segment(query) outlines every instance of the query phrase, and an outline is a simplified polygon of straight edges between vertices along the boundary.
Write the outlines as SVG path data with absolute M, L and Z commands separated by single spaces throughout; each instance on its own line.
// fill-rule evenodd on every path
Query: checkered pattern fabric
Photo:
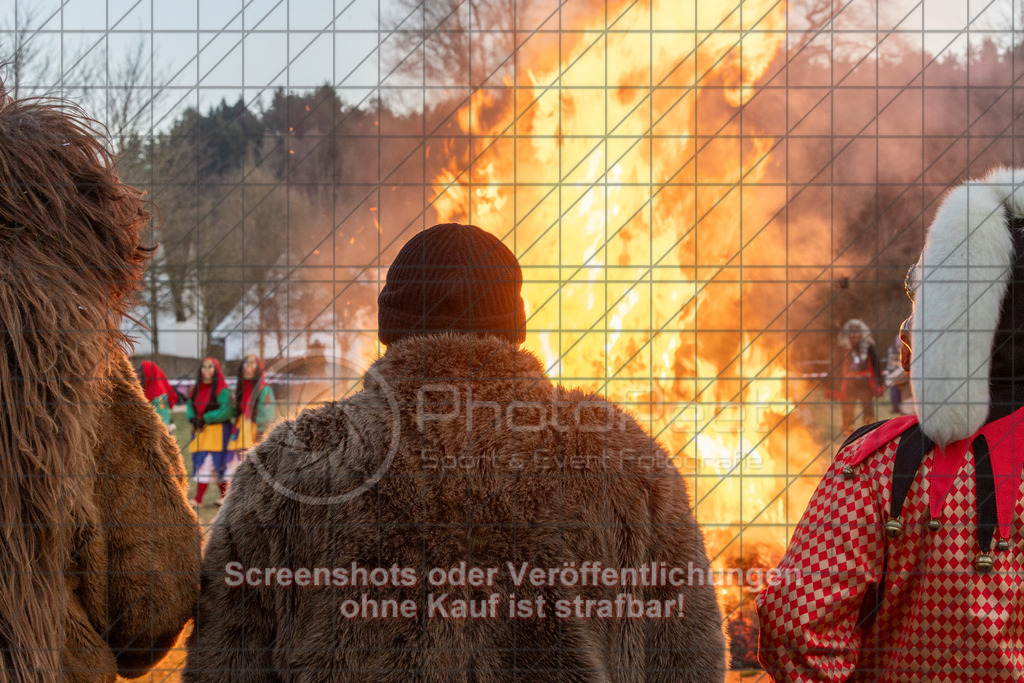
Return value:
M 928 475 L 935 452 L 926 455 L 902 509 L 903 534 L 888 540 L 882 527 L 889 518 L 892 473 L 898 436 L 855 466 L 853 478 L 844 477 L 842 468 L 853 463 L 857 443 L 842 449 L 812 498 L 772 584 L 756 597 L 761 626 L 760 660 L 774 681 L 819 681 L 980 682 L 1021 680 L 1024 673 L 1024 591 L 1021 584 L 1024 534 L 1021 529 L 1022 509 L 1015 510 L 1009 550 L 990 550 L 995 563 L 990 573 L 980 573 L 973 565 L 980 551 L 977 538 L 973 457 L 965 456 L 942 508 L 938 530 L 928 530 Z M 880 580 L 884 565 L 887 569 L 883 602 L 871 628 L 856 628 L 865 598 L 873 604 L 876 581 Z

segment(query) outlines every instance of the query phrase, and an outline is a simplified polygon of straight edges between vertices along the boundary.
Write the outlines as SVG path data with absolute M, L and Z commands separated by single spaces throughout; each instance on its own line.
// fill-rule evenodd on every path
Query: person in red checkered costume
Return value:
M 772 584 L 756 597 L 760 624 L 759 660 L 775 681 L 1012 681 L 1024 679 L 1024 501 L 1021 496 L 1024 445 L 1024 169 L 997 169 L 982 179 L 958 185 L 944 198 L 928 231 L 921 257 L 908 274 L 907 287 L 914 309 L 900 333 L 905 345 L 900 362 L 909 371 L 917 413 L 861 428 L 843 446 L 813 495 Z

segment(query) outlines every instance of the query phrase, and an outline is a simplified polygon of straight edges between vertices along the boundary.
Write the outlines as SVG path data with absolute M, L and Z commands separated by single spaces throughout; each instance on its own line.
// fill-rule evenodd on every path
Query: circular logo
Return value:
M 319 354 L 288 361 L 276 361 L 269 364 L 264 372 L 268 382 L 284 392 L 289 420 L 273 429 L 275 436 L 283 429 L 284 447 L 293 455 L 303 454 L 315 463 L 327 458 L 345 468 L 346 448 L 353 443 L 366 444 L 366 440 L 356 427 L 354 413 L 366 409 L 356 405 L 360 394 L 365 391 L 364 381 L 371 377 L 375 385 L 374 394 L 386 407 L 385 411 L 375 410 L 373 417 L 374 425 L 385 424 L 389 432 L 383 458 L 375 469 L 357 477 L 360 481 L 348 491 L 326 495 L 314 495 L 297 491 L 270 472 L 262 461 L 259 446 L 253 448 L 246 458 L 270 487 L 283 496 L 304 504 L 317 505 L 333 505 L 347 502 L 361 495 L 378 484 L 390 467 L 399 448 L 401 423 L 398 403 L 390 386 L 375 365 L 366 366 L 368 360 L 347 352 L 339 357 Z M 345 416 L 346 439 L 340 439 L 333 449 L 313 449 L 295 432 L 296 421 L 303 412 L 325 407 L 335 403 Z

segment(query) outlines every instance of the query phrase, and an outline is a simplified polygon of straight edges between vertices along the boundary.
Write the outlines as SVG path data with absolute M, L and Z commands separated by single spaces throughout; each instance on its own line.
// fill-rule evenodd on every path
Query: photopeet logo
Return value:
M 292 500 L 308 505 L 333 505 L 347 502 L 367 492 L 380 482 L 392 464 L 400 443 L 401 422 L 398 404 L 392 389 L 374 364 L 365 369 L 366 360 L 353 354 L 305 357 L 296 361 L 271 363 L 265 370 L 269 382 L 284 384 L 288 394 L 289 414 L 295 416 L 276 425 L 270 433 L 279 446 L 285 449 L 288 457 L 315 464 L 329 464 L 325 471 L 343 476 L 353 486 L 337 493 L 337 481 L 325 482 L 331 493 L 322 495 L 297 490 L 288 477 L 281 477 L 281 466 L 272 473 L 263 461 L 259 445 L 253 448 L 246 457 L 266 483 L 276 492 Z M 346 430 L 345 438 L 337 438 L 330 448 L 314 448 L 297 433 L 297 425 L 309 410 L 333 411 Z M 361 472 L 352 466 L 350 450 L 354 443 L 372 452 L 365 454 L 376 459 L 383 453 L 383 457 L 373 469 Z M 360 425 L 384 431 L 387 436 L 368 440 Z M 365 388 L 366 379 L 372 379 L 372 392 Z M 368 415 L 368 404 L 373 404 L 373 413 Z

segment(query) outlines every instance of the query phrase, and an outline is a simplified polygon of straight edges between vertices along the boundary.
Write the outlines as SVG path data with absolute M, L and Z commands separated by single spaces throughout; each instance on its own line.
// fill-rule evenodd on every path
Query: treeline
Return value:
M 196 320 L 209 348 L 214 336 L 242 331 L 255 335 L 262 356 L 268 343 L 276 353 L 288 348 L 304 349 L 317 331 L 335 334 L 341 349 L 352 342 L 345 331 L 376 328 L 375 303 L 382 254 L 394 253 L 404 241 L 403 236 L 428 224 L 434 174 L 427 161 L 432 145 L 440 144 L 453 125 L 449 122 L 435 123 L 435 137 L 424 131 L 425 117 L 419 114 L 397 114 L 377 101 L 357 106 L 345 103 L 333 88 L 325 86 L 311 93 L 276 92 L 265 107 L 223 102 L 204 113 L 188 108 L 164 134 L 154 135 L 121 160 L 125 180 L 148 191 L 160 217 L 151 238 L 159 245 L 141 300 L 155 339 L 159 340 L 159 320 L 171 312 L 177 321 Z

